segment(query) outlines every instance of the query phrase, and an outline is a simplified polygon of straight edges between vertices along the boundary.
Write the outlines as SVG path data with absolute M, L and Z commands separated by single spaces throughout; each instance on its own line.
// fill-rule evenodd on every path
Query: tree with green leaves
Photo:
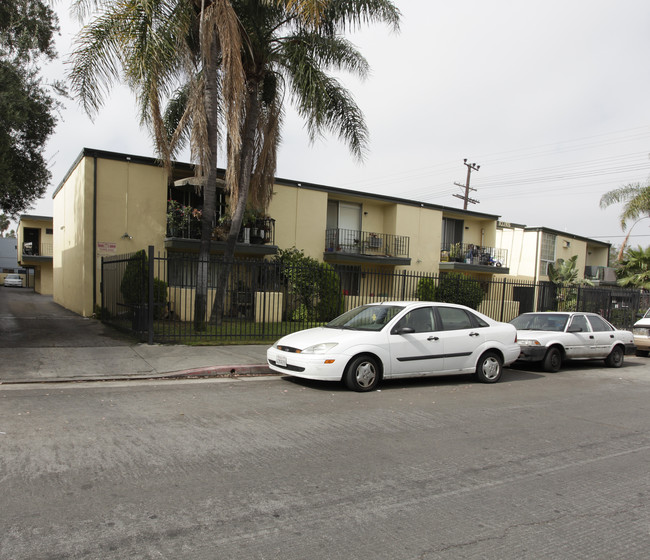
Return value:
M 56 122 L 55 113 L 57 106 L 56 94 L 63 94 L 64 90 L 59 83 L 46 84 L 39 75 L 38 64 L 43 60 L 49 60 L 55 57 L 53 36 L 58 30 L 58 20 L 50 7 L 42 0 L 13 0 L 0 3 L 0 123 L 0 209 L 12 216 L 24 210 L 44 194 L 51 177 L 43 153 L 45 143 L 53 132 Z
M 220 322 L 236 242 L 250 195 L 252 204 L 267 204 L 273 182 L 284 98 L 294 99 L 313 139 L 325 131 L 334 131 L 347 141 L 355 155 L 362 156 L 368 134 L 360 111 L 347 91 L 327 71 L 350 70 L 364 76 L 368 65 L 352 45 L 341 37 L 345 29 L 381 20 L 397 27 L 400 13 L 389 0 L 125 0 L 119 3 L 108 0 L 75 0 L 79 13 L 87 14 L 90 7 L 101 7 L 100 14 L 83 29 L 73 57 L 72 85 L 89 113 L 98 110 L 108 85 L 121 78 L 137 93 L 143 121 L 151 126 L 158 150 L 165 162 L 189 139 L 194 161 L 198 162 L 204 198 L 198 277 L 195 304 L 195 329 L 204 328 L 207 312 L 207 285 L 210 239 L 215 217 L 217 178 L 217 149 L 221 139 L 226 143 L 226 189 L 230 197 L 231 227 L 218 280 L 213 317 Z M 164 99 L 170 100 L 163 113 Z
M 625 251 L 624 256 L 617 270 L 618 283 L 622 286 L 628 286 L 645 289 L 650 289 L 650 246 L 644 249 L 639 245 L 637 249 L 629 248 Z
M 297 2 L 231 0 L 242 26 L 244 47 L 242 57 L 246 95 L 241 107 L 240 122 L 241 149 L 228 145 L 228 166 L 235 175 L 236 191 L 230 191 L 231 205 L 234 209 L 232 229 L 226 243 L 224 263 L 220 270 L 212 316 L 218 323 L 222 317 L 226 286 L 243 213 L 247 204 L 265 210 L 272 195 L 285 101 L 290 99 L 304 120 L 312 142 L 325 132 L 333 132 L 347 144 L 353 156 L 361 160 L 366 149 L 368 132 L 362 112 L 348 91 L 332 73 L 342 71 L 364 78 L 368 72 L 368 64 L 361 54 L 343 35 L 345 29 L 373 22 L 384 22 L 397 29 L 399 22 L 399 12 L 390 1 L 382 0 L 331 0 L 320 3 L 321 10 L 316 19 L 305 18 L 302 12 L 291 7 Z
M 555 298 L 557 303 L 558 311 L 572 311 L 576 310 L 579 286 L 584 285 L 592 285 L 591 281 L 579 278 L 579 273 L 577 265 L 578 256 L 574 255 L 567 260 L 560 258 L 554 263 L 549 264 L 548 269 L 548 274 L 549 280 L 555 287 Z
M 617 260 L 622 260 L 626 245 L 629 239 L 632 229 L 637 222 L 645 218 L 650 217 L 650 183 L 643 185 L 640 183 L 633 183 L 605 193 L 601 198 L 600 205 L 603 209 L 615 204 L 623 203 L 623 209 L 620 215 L 621 230 L 625 231 L 629 222 L 634 220 L 620 248 Z

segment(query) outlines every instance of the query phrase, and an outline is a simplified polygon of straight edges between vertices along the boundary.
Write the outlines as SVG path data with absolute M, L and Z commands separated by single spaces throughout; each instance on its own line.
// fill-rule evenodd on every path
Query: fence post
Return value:
M 148 340 L 149 345 L 153 344 L 154 327 L 153 323 L 154 319 L 154 246 L 149 245 L 148 248 L 148 311 L 147 318 Z
M 501 323 L 503 321 L 504 313 L 505 302 L 506 284 L 506 279 L 504 276 L 503 281 L 502 297 L 501 302 L 500 319 Z
M 105 302 L 104 295 L 105 297 L 104 290 L 104 256 L 101 257 L 100 274 L 100 299 L 101 303 L 100 312 L 100 320 L 102 323 L 105 322 L 104 316 Z

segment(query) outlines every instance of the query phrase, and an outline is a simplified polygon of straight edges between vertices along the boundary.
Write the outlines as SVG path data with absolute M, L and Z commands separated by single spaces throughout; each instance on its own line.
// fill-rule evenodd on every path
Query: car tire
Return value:
M 347 366 L 343 378 L 348 389 L 358 392 L 368 392 L 376 389 L 381 379 L 381 369 L 378 360 L 372 356 L 362 355 L 354 358 Z
M 605 360 L 605 364 L 609 367 L 618 368 L 622 366 L 624 361 L 624 353 L 623 349 L 619 346 L 615 346 Z
M 542 365 L 544 370 L 550 372 L 557 372 L 560 370 L 562 363 L 562 354 L 560 350 L 556 347 L 551 347 L 547 352 L 543 360 Z
M 638 357 L 648 357 L 649 353 L 649 351 L 647 350 L 641 350 L 637 349 L 634 354 Z
M 497 383 L 501 377 L 503 369 L 503 359 L 495 352 L 485 352 L 479 359 L 477 363 L 475 375 L 480 382 L 487 383 Z

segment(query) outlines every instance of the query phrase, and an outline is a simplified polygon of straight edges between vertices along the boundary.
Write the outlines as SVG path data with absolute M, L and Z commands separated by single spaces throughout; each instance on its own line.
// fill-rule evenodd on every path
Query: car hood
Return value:
M 344 329 L 317 327 L 293 333 L 286 336 L 277 341 L 277 344 L 303 349 L 316 344 L 327 343 L 336 343 L 357 344 L 361 342 L 366 342 L 376 341 L 378 336 L 381 336 L 378 331 L 363 331 Z
M 634 324 L 634 327 L 641 327 L 650 328 L 650 318 L 642 318 Z

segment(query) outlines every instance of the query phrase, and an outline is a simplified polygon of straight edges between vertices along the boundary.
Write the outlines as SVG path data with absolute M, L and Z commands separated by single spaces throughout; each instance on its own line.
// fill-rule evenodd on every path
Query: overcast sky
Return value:
M 344 75 L 344 84 L 351 89 L 365 114 L 370 131 L 370 147 L 364 163 L 357 163 L 337 138 L 328 136 L 310 146 L 300 118 L 288 110 L 276 175 L 282 178 L 390 195 L 462 209 L 462 201 L 451 195 L 462 192 L 453 183 L 466 183 L 465 158 L 482 166 L 471 175 L 472 197 L 480 201 L 469 209 L 501 216 L 504 221 L 546 227 L 620 244 L 624 235 L 619 222 L 620 206 L 601 211 L 598 201 L 604 192 L 631 182 L 646 182 L 650 174 L 650 2 L 646 0 L 547 0 L 541 1 L 471 0 L 397 0 L 403 19 L 399 35 L 379 25 L 350 37 L 370 63 L 372 74 L 364 83 Z M 139 128 L 133 97 L 125 88 L 115 88 L 93 123 L 73 100 L 67 102 L 56 132 L 45 149 L 53 177 L 52 189 L 27 213 L 52 215 L 52 193 L 83 147 L 154 156 L 148 131 Z M 68 1 L 55 4 L 63 28 L 57 44 L 60 58 L 66 60 L 79 27 L 68 17 Z M 641 221 L 633 230 L 632 244 L 650 245 L 650 219 Z M 63 77 L 66 67 L 60 62 L 46 69 L 48 75 Z

